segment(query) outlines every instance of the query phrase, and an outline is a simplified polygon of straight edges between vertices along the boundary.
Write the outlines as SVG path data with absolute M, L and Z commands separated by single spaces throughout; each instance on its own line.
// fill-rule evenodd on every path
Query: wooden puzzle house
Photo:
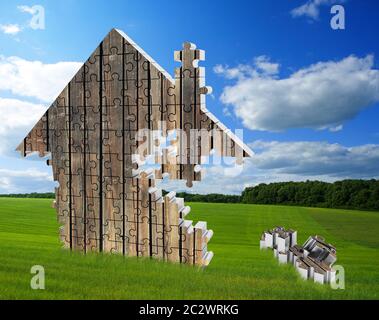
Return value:
M 184 218 L 191 210 L 184 205 L 184 201 L 171 192 L 165 196 L 155 185 L 155 180 L 169 174 L 170 179 L 184 179 L 190 188 L 193 181 L 201 181 L 201 164 L 214 150 L 217 155 L 235 157 L 238 163 L 252 152 L 205 108 L 205 96 L 210 89 L 204 86 L 204 70 L 197 66 L 198 61 L 204 60 L 204 52 L 187 43 L 183 44 L 183 50 L 175 52 L 175 60 L 182 64 L 175 72 L 175 80 L 128 37 L 121 31 L 113 29 L 105 38 L 18 147 L 23 156 L 36 152 L 41 156 L 51 156 L 47 163 L 52 165 L 54 180 L 58 182 L 54 204 L 61 224 L 60 235 L 64 247 L 85 252 L 100 251 L 124 254 L 130 256 L 149 256 L 171 261 L 204 266 L 212 259 L 213 253 L 207 251 L 207 244 L 213 233 L 203 221 L 194 225 Z M 161 170 L 152 169 L 142 170 L 139 165 L 151 154 Z M 171 132 L 179 132 L 168 146 L 159 148 L 160 138 L 167 138 Z

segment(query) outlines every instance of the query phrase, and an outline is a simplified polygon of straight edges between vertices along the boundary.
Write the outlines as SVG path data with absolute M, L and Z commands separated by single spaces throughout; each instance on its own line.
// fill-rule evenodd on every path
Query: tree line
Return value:
M 373 210 L 379 210 L 379 180 L 345 180 L 332 183 L 317 181 L 293 182 L 283 182 L 267 184 L 263 183 L 253 187 L 249 187 L 244 190 L 241 195 L 207 194 L 195 194 L 184 192 L 177 192 L 177 197 L 181 197 L 187 202 L 229 203 L 261 204 L 280 205 L 289 205 L 315 207 L 340 208 L 350 209 Z M 55 198 L 55 193 L 30 193 L 28 194 L 12 194 L 0 195 L 0 197 L 29 198 Z M 163 189 L 163 195 L 168 194 Z
M 201 194 L 193 194 L 185 192 L 176 192 L 176 196 L 180 198 L 184 198 L 185 201 L 190 202 L 199 202 L 222 203 L 237 203 L 241 202 L 241 196 L 239 195 L 210 194 L 205 195 Z M 21 198 L 38 198 L 55 199 L 55 193 L 26 193 L 22 194 L 20 193 L 18 194 L 0 194 L 0 197 Z M 168 193 L 167 191 L 163 190 L 162 193 L 164 195 Z
M 217 193 L 202 195 L 204 194 L 192 194 L 184 192 L 179 192 L 178 191 L 177 196 L 178 197 L 184 198 L 185 201 L 190 202 L 199 202 L 220 203 L 240 203 L 241 201 L 241 196 L 239 195 L 233 195 L 215 194 Z
M 55 199 L 55 193 L 39 193 L 33 192 L 35 193 L 22 193 L 4 194 L 0 194 L 0 197 L 19 198 L 40 198 L 51 199 Z
M 239 195 L 229 195 L 213 193 L 211 194 L 195 194 L 184 192 L 176 192 L 176 196 L 180 198 L 184 198 L 184 201 L 189 202 L 198 202 L 219 203 L 240 203 L 241 201 L 241 196 Z M 164 190 L 162 191 L 163 195 L 167 194 L 168 192 Z
M 248 187 L 243 191 L 241 200 L 243 203 L 260 204 L 271 204 L 292 205 L 318 207 L 371 210 L 379 210 L 379 180 L 345 180 L 332 183 L 317 181 L 293 182 L 285 182 L 265 184 L 260 184 L 254 187 Z

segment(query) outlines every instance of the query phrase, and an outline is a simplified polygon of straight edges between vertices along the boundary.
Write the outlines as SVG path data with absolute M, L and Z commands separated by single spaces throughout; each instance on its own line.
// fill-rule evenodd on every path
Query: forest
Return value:
M 265 184 L 260 184 L 256 186 L 246 188 L 242 193 L 241 202 L 245 203 L 260 204 L 271 204 L 290 205 L 314 207 L 339 208 L 351 209 L 374 210 L 379 210 L 379 180 L 345 180 L 332 183 L 317 181 L 293 182 L 284 182 Z

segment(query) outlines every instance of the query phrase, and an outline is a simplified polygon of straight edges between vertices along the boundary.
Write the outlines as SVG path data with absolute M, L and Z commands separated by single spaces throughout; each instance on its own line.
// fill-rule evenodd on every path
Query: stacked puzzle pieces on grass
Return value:
M 260 241 L 260 249 L 270 248 L 273 249 L 274 255 L 280 263 L 289 263 L 293 264 L 303 279 L 311 279 L 318 283 L 330 283 L 334 281 L 336 273 L 332 266 L 337 261 L 335 247 L 325 242 L 323 238 L 317 235 L 309 237 L 305 243 L 301 246 L 297 244 L 297 231 L 291 230 L 286 230 L 282 227 L 275 227 L 274 229 L 265 231 L 262 234 Z

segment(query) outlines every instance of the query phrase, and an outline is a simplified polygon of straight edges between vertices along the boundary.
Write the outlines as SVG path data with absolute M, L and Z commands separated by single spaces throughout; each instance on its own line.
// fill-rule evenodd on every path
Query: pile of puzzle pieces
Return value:
M 279 263 L 289 263 L 293 264 L 303 279 L 311 279 L 315 282 L 323 284 L 335 281 L 336 273 L 332 266 L 337 261 L 335 247 L 325 242 L 323 238 L 317 235 L 309 237 L 305 243 L 301 246 L 297 244 L 297 231 L 291 230 L 286 230 L 280 226 L 263 232 L 260 241 L 260 248 L 263 249 L 269 248 L 273 249 L 274 255 L 278 259 Z

